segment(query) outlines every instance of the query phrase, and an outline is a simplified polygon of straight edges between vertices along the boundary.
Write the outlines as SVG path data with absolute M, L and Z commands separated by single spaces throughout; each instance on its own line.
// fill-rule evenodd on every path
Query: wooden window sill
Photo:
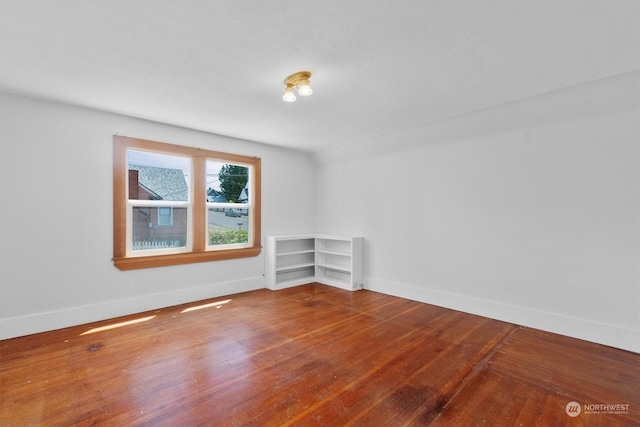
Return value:
M 121 270 L 129 270 L 158 267 L 203 262 L 253 257 L 258 256 L 262 249 L 259 245 L 258 247 L 201 252 L 194 252 L 175 254 L 147 256 L 123 258 L 113 258 L 114 266 Z

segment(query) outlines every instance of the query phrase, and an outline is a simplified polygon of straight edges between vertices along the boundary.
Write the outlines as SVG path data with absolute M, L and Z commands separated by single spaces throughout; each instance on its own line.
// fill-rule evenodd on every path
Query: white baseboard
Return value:
M 514 305 L 431 289 L 372 278 L 368 278 L 365 285 L 365 289 L 468 313 L 542 330 L 634 352 L 640 353 L 640 329 L 633 329 L 555 313 L 541 311 L 528 307 Z
M 18 317 L 0 319 L 0 339 L 6 339 L 78 325 L 142 312 L 231 294 L 265 288 L 264 276 L 235 281 L 225 282 L 155 294 L 138 296 L 128 299 L 112 301 L 46 312 L 36 313 Z

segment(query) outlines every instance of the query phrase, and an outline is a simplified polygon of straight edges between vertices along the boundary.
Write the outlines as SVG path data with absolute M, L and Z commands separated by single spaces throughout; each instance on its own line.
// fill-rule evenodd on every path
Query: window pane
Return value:
M 128 149 L 128 178 L 129 200 L 152 200 L 189 201 L 190 159 L 185 157 Z
M 248 209 L 213 208 L 209 208 L 208 213 L 208 245 L 220 245 L 244 243 L 245 244 L 249 242 L 248 233 Z
M 173 224 L 173 208 L 171 207 L 158 207 L 158 225 L 161 226 L 172 226 Z
M 135 206 L 131 208 L 132 210 L 132 248 L 134 251 L 139 250 L 173 248 L 180 248 L 186 246 L 187 236 L 187 208 L 175 207 L 147 207 Z M 171 213 L 171 217 L 172 223 L 169 225 L 161 223 L 167 219 L 163 219 L 163 215 L 168 209 Z
M 207 202 L 228 203 L 246 203 L 248 200 L 249 178 L 249 167 L 222 162 L 214 160 L 207 160 L 206 181 L 206 198 Z

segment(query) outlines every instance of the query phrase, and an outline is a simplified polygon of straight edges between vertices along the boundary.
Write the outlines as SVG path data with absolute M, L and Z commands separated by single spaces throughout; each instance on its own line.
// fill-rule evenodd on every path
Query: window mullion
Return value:
M 127 160 L 126 151 L 127 147 L 120 138 L 116 139 L 114 136 L 113 159 L 113 185 L 114 189 L 113 193 L 114 199 L 113 205 L 114 213 L 113 212 L 114 220 L 114 259 L 118 259 L 125 258 L 127 254 L 127 247 L 128 237 L 127 232 L 131 231 L 127 224 L 127 202 L 128 198 L 127 187 Z
M 192 191 L 190 195 L 192 210 L 192 230 L 193 252 L 203 252 L 206 248 L 207 211 L 205 194 L 206 194 L 205 186 L 206 182 L 206 159 L 203 157 L 193 157 L 193 174 Z

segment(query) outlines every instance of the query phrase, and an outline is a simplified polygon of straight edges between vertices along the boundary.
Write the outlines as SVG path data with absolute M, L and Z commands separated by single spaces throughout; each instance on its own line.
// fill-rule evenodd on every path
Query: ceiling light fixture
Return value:
M 285 86 L 285 92 L 282 98 L 285 102 L 295 102 L 296 100 L 295 90 L 297 87 L 297 94 L 300 96 L 310 96 L 313 92 L 310 83 L 311 72 L 307 71 L 300 71 L 290 75 L 284 80 Z

